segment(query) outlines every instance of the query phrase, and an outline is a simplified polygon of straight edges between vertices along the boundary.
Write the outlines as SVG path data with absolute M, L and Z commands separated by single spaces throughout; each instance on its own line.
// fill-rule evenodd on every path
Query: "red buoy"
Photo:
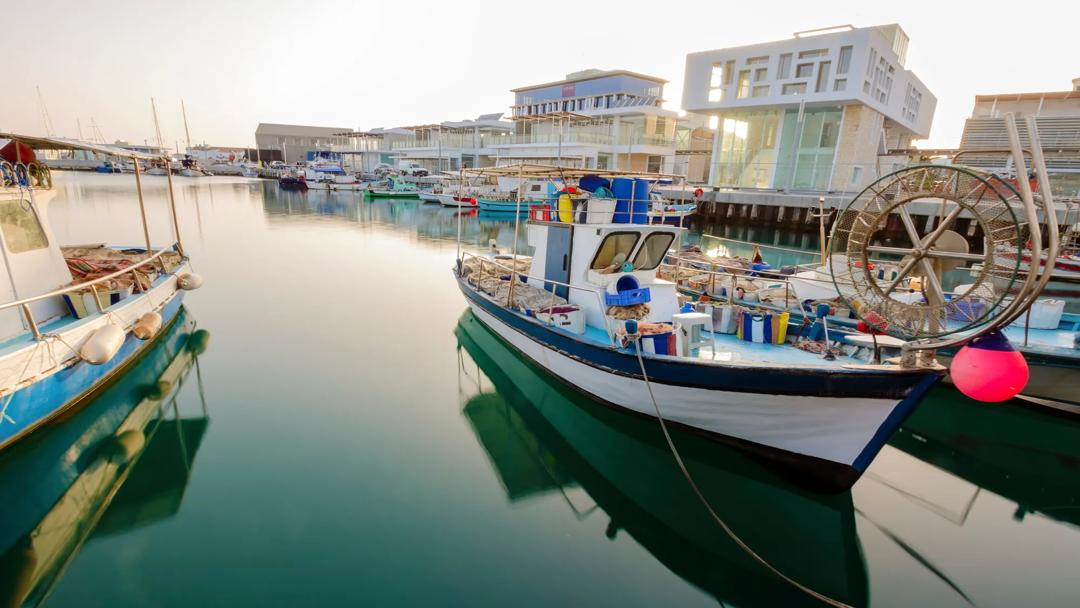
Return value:
M 1014 348 L 1000 331 L 995 331 L 983 336 L 976 337 L 958 351 L 950 366 L 950 375 L 955 386 L 965 395 L 979 401 L 988 402 L 1000 402 L 1008 400 L 1020 393 L 1025 387 L 1029 378 L 1029 372 L 1027 364 L 1021 353 Z

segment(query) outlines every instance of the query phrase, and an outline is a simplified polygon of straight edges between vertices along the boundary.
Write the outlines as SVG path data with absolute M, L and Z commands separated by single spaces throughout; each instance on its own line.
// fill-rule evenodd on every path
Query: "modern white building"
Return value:
M 497 152 L 494 145 L 513 133 L 514 124 L 504 119 L 502 113 L 483 114 L 474 120 L 450 121 L 434 124 L 406 127 L 400 129 L 410 132 L 411 136 L 392 142 L 391 149 L 397 161 L 414 161 L 432 171 L 456 171 L 463 167 L 487 167 L 496 165 Z
M 860 28 L 849 26 L 796 33 L 792 39 L 695 53 L 687 55 L 682 106 L 689 112 L 709 115 L 717 129 L 708 180 L 714 186 L 802 191 L 851 191 L 860 189 L 884 171 L 878 156 L 890 151 L 910 148 L 912 140 L 928 137 L 937 99 L 905 65 L 908 37 L 898 24 Z
M 351 149 L 352 141 L 341 134 L 350 130 L 346 127 L 325 127 L 268 123 L 259 123 L 255 132 L 256 144 L 262 160 L 282 160 L 288 163 L 305 161 L 309 152 L 319 150 L 344 150 Z M 276 158 L 279 153 L 281 158 Z
M 515 100 L 512 108 L 513 132 L 493 143 L 498 163 L 504 164 L 523 161 L 561 164 L 588 168 L 672 172 L 675 162 L 675 131 L 678 113 L 662 108 L 664 79 L 624 70 L 603 70 L 590 69 L 566 75 L 566 79 L 514 89 Z

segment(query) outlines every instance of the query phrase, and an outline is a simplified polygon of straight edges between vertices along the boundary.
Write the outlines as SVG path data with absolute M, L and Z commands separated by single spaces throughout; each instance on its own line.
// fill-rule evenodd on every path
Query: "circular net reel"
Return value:
M 1004 300 L 1020 281 L 1017 251 L 1021 249 L 1024 229 L 1011 204 L 1020 199 L 1011 185 L 995 176 L 952 165 L 927 165 L 906 168 L 879 179 L 860 193 L 838 217 L 832 235 L 828 265 L 838 292 L 864 322 L 878 330 L 905 340 L 927 339 L 973 330 L 990 322 L 1004 307 Z M 949 292 L 941 278 L 947 273 L 958 283 Z M 974 225 L 974 238 L 963 236 Z

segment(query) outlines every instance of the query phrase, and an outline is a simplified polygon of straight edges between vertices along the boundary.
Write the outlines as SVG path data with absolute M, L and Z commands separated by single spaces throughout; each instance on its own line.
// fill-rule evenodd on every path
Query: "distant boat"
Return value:
M 308 185 L 305 178 L 302 174 L 300 175 L 285 174 L 280 177 L 278 181 L 278 185 L 282 190 L 301 191 L 308 191 Z
M 365 189 L 364 191 L 367 196 L 375 198 L 381 197 L 386 198 L 408 198 L 419 199 L 419 190 L 415 184 L 404 180 L 399 177 L 389 176 L 387 179 L 387 187 L 380 189 Z

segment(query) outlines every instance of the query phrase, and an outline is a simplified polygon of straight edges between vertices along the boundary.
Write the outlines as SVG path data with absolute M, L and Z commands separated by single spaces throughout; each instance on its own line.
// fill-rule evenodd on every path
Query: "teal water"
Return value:
M 367 201 L 353 193 L 282 193 L 269 181 L 211 178 L 177 180 L 182 236 L 205 287 L 188 295 L 181 335 L 200 330 L 210 337 L 198 353 L 180 339 L 65 422 L 0 455 L 0 487 L 4 487 L 0 583 L 15 603 L 67 606 L 308 606 L 313 605 L 468 606 L 823 606 L 756 563 L 711 521 L 668 454 L 657 425 L 592 404 L 519 358 L 470 316 L 450 274 L 459 219 L 455 211 L 414 201 Z M 707 498 L 738 536 L 780 571 L 819 592 L 853 606 L 1080 606 L 1076 569 L 1080 546 L 1080 423 L 1015 405 L 979 406 L 944 388 L 935 391 L 850 493 L 827 497 L 801 491 L 749 457 L 691 436 L 674 436 Z M 62 174 L 48 215 L 63 243 L 141 241 L 131 176 Z M 78 473 L 112 451 L 72 440 L 76 430 L 102 424 L 102 412 L 142 411 L 148 394 L 159 407 L 143 427 L 148 440 L 142 458 L 107 475 L 62 477 L 41 472 L 45 454 L 64 454 Z M 513 246 L 513 222 L 471 215 L 460 218 L 463 234 L 472 248 Z M 161 197 L 165 182 L 146 178 L 154 241 L 165 242 L 170 230 Z M 769 233 L 775 243 L 813 251 L 817 242 Z M 71 498 L 61 510 L 46 498 L 66 489 Z

